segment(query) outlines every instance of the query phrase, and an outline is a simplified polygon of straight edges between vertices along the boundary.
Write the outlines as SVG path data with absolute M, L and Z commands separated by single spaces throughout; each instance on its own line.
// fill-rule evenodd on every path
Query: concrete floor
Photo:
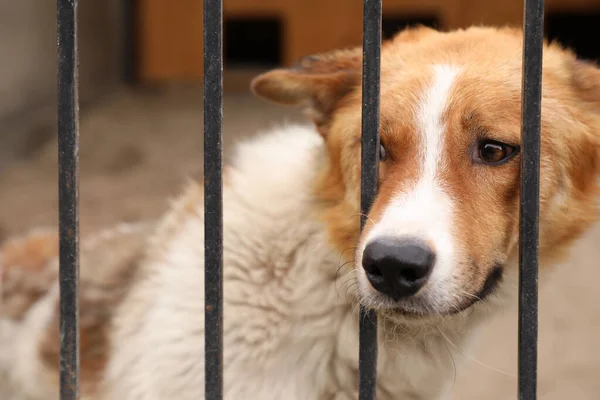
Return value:
M 198 176 L 202 171 L 202 98 L 198 87 L 174 87 L 161 90 L 115 93 L 81 113 L 81 228 L 83 234 L 121 220 L 133 221 L 158 216 L 167 206 L 168 197 L 176 195 L 186 176 Z M 600 399 L 600 350 L 597 345 L 600 331 L 600 301 L 596 301 L 597 285 L 596 279 L 600 279 L 600 225 L 575 248 L 571 262 L 547 276 L 540 292 L 539 399 L 547 400 L 585 400 Z M 57 212 L 57 176 L 55 140 L 51 140 L 21 161 L 0 172 L 0 233 L 4 237 L 38 225 L 55 225 Z M 507 306 L 488 326 L 475 351 L 469 353 L 464 369 L 459 372 L 454 389 L 454 400 L 491 400 L 516 399 L 516 310 Z M 229 151 L 234 141 L 259 129 L 286 121 L 303 121 L 298 111 L 269 106 L 247 95 L 232 95 L 225 98 L 224 122 L 225 152 Z

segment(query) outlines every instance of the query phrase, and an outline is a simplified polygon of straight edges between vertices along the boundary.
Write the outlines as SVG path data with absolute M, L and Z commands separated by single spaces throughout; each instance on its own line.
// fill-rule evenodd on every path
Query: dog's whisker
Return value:
M 455 386 L 457 377 L 457 366 L 453 355 L 451 351 L 446 342 L 445 340 L 443 343 L 449 355 L 453 365 L 453 377 L 452 390 Z
M 488 314 L 491 314 L 491 310 L 487 301 L 476 295 L 470 293 L 459 288 L 457 288 L 458 291 L 468 296 L 477 300 L 486 307 Z
M 442 330 L 437 326 L 438 331 L 443 338 L 463 356 L 468 359 L 484 367 L 504 375 L 513 378 L 517 378 L 516 375 L 507 372 L 493 367 L 478 360 L 465 352 L 452 342 Z
M 343 268 L 346 265 L 354 262 L 354 259 L 346 261 L 347 262 L 342 263 L 343 255 L 346 251 L 356 249 L 356 247 L 354 246 L 347 248 L 340 253 L 338 264 L 341 264 L 338 268 L 336 272 L 335 279 L 337 279 L 339 273 Z
M 362 217 L 364 216 L 371 224 L 375 225 L 375 221 L 372 220 L 367 214 L 360 212 L 352 214 L 348 217 L 355 217 L 357 216 Z
M 347 261 L 343 263 L 338 267 L 338 268 L 336 272 L 335 279 L 338 279 L 338 275 L 343 268 L 347 265 L 353 263 L 353 261 Z
M 339 297 L 342 298 L 342 293 L 344 293 L 344 296 L 347 303 L 348 301 L 348 293 L 357 283 L 353 275 L 354 274 L 349 273 L 345 279 L 341 282 L 339 286 L 337 284 L 336 287 L 336 291 Z
M 343 288 L 342 286 L 338 292 L 339 297 L 344 299 L 346 303 L 351 303 L 357 284 L 354 280 L 350 279 L 348 279 L 346 285 L 345 283 L 346 287 L 343 291 L 343 297 L 342 294 L 341 293 Z
M 356 282 L 352 282 L 347 288 L 345 294 L 345 298 L 347 303 L 349 303 L 353 301 L 353 298 L 355 298 L 355 292 L 357 291 L 353 290 L 357 287 L 357 283 Z

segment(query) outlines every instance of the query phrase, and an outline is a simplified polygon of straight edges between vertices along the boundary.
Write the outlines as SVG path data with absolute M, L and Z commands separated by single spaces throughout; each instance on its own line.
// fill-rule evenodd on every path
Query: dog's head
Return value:
M 270 71 L 253 80 L 253 92 L 276 103 L 306 106 L 328 149 L 328 163 L 316 190 L 323 203 L 331 240 L 340 249 L 353 248 L 359 295 L 363 303 L 405 316 L 446 315 L 462 311 L 495 290 L 507 268 L 515 270 L 519 223 L 522 37 L 520 30 L 481 27 L 445 33 L 425 28 L 407 29 L 381 46 L 381 136 L 379 190 L 361 235 L 359 229 L 362 49 L 345 50 L 306 58 L 293 68 Z M 579 60 L 570 52 L 554 44 L 545 44 L 543 71 L 540 210 L 540 254 L 542 262 L 554 261 L 596 220 L 598 157 L 600 130 L 600 68 Z

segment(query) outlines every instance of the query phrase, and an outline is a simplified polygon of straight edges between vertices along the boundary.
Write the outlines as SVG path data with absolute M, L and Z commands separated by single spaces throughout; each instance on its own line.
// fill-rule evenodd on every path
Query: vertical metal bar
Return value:
M 538 330 L 538 256 L 539 214 L 540 154 L 541 101 L 542 73 L 544 0 L 526 0 L 524 11 L 524 34 L 523 57 L 522 98 L 521 180 L 519 261 L 520 265 L 519 282 L 519 304 L 518 345 L 519 349 L 518 376 L 518 396 L 520 400 L 535 400 L 537 396 L 537 352 Z
M 58 82 L 58 123 L 59 199 L 59 263 L 60 313 L 60 399 L 79 399 L 79 324 L 78 291 L 79 269 L 78 175 L 79 165 L 79 118 L 78 87 L 77 0 L 57 0 Z
M 223 85 L 222 18 L 223 0 L 204 0 L 203 6 L 204 40 L 204 167 L 205 247 L 205 400 L 222 400 L 223 386 L 222 372 L 223 368 L 223 315 L 222 311 L 223 295 L 222 270 L 223 262 L 222 179 L 222 103 Z
M 361 160 L 361 230 L 366 222 L 366 217 L 376 195 L 378 183 L 380 108 L 380 66 L 382 23 L 382 0 L 364 0 L 363 7 L 363 54 L 362 87 L 362 137 Z M 377 334 L 377 314 L 373 311 L 360 307 L 359 362 L 359 400 L 374 400 L 376 393 L 376 378 L 378 349 Z

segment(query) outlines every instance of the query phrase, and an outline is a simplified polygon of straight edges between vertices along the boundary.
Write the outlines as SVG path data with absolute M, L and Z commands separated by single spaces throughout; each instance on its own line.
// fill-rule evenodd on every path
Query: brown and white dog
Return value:
M 500 303 L 515 300 L 519 214 L 522 33 L 518 30 L 478 27 L 444 33 L 421 27 L 404 31 L 382 46 L 381 95 L 381 152 L 379 190 L 363 234 L 359 233 L 361 98 L 361 51 L 357 48 L 306 58 L 293 68 L 274 70 L 254 79 L 253 92 L 276 103 L 307 106 L 315 127 L 286 126 L 241 144 L 225 173 L 224 202 L 224 328 L 225 398 L 229 400 L 348 400 L 357 398 L 358 342 L 357 303 L 378 310 L 381 325 L 377 391 L 379 400 L 426 400 L 447 398 L 456 371 L 446 344 L 464 348 L 485 317 Z M 119 226 L 82 244 L 81 341 L 81 378 L 84 399 L 204 399 L 203 365 L 203 196 L 201 185 L 193 182 L 161 220 L 143 225 Z M 582 61 L 556 44 L 544 46 L 540 210 L 540 254 L 543 267 L 554 265 L 597 218 L 600 123 L 600 68 Z M 2 296 L 0 306 L 0 400 L 57 398 L 58 368 L 58 311 L 56 240 L 54 233 L 38 231 L 5 243 L 1 255 Z

